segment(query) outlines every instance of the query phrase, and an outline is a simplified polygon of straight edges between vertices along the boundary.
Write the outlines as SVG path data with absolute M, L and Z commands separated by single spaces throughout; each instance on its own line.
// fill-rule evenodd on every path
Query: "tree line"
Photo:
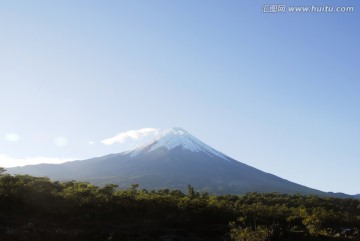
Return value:
M 73 180 L 64 182 L 53 181 L 46 177 L 35 177 L 27 175 L 7 175 L 4 168 L 0 168 L 0 240 L 95 240 L 224 240 L 247 241 L 286 240 L 360 240 L 360 201 L 356 199 L 282 194 L 278 193 L 249 193 L 242 195 L 226 195 L 218 196 L 199 192 L 189 184 L 187 194 L 177 190 L 162 189 L 158 190 L 147 190 L 135 183 L 127 189 L 119 189 L 117 185 L 111 184 L 99 187 L 87 182 L 82 182 Z

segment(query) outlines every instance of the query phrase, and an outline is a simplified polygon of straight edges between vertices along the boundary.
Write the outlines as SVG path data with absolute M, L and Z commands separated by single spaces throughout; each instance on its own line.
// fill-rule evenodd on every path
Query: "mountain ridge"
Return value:
M 275 192 L 291 194 L 299 193 L 304 194 L 339 196 L 340 194 L 327 193 L 295 183 L 269 173 L 265 172 L 233 159 L 207 145 L 181 128 L 172 128 L 161 133 L 155 140 L 136 149 L 116 154 L 111 154 L 104 156 L 83 160 L 68 162 L 61 164 L 44 164 L 13 168 L 8 169 L 10 174 L 29 174 L 39 176 L 46 176 L 56 180 L 71 180 L 88 181 L 97 185 L 103 185 L 107 183 L 113 183 L 125 187 L 137 183 L 143 188 L 150 189 L 178 189 L 185 191 L 189 183 L 198 190 L 218 194 L 241 194 L 249 192 Z
M 187 149 L 191 151 L 196 152 L 202 151 L 208 154 L 213 155 L 224 157 L 228 158 L 226 155 L 220 152 L 209 146 L 190 134 L 183 129 L 179 127 L 173 127 L 175 128 L 166 129 L 162 132 L 153 140 L 134 150 L 131 150 L 127 152 L 133 152 L 133 157 L 138 152 L 150 146 L 152 147 L 147 151 L 152 151 L 160 147 L 164 147 L 168 149 L 171 149 L 178 146 L 182 146 L 183 149 Z

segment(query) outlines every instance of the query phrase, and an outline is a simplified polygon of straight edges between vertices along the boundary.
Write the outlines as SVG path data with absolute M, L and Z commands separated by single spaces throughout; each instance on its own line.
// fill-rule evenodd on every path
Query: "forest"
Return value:
M 8 175 L 5 169 L 0 168 L 0 241 L 41 241 L 45 240 L 64 241 L 134 240 L 187 241 L 203 240 L 246 241 L 296 240 L 360 240 L 360 199 L 296 195 L 291 195 L 276 193 L 249 193 L 242 195 L 224 195 L 220 196 L 197 192 L 190 184 L 186 193 L 176 190 L 144 190 L 137 183 L 126 189 L 119 189 L 117 185 L 109 184 L 99 187 L 86 182 L 72 181 L 61 182 L 53 181 L 46 177 L 35 177 L 27 175 Z

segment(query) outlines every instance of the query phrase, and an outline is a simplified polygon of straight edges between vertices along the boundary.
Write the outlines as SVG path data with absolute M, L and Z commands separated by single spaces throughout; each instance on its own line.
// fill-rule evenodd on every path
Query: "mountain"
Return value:
M 99 185 L 110 183 L 117 184 L 121 187 L 128 187 L 132 184 L 140 184 L 140 188 L 153 189 L 160 189 L 164 188 L 186 190 L 189 183 L 197 190 L 217 194 L 239 194 L 249 192 L 275 192 L 292 194 L 297 193 L 305 194 L 332 195 L 297 184 L 239 162 L 212 148 L 180 128 L 173 128 L 165 131 L 153 141 L 135 150 L 79 161 L 74 161 L 61 164 L 43 164 L 12 168 L 7 169 L 10 174 L 28 174 L 36 176 L 47 176 L 55 180 L 72 180 L 87 181 Z

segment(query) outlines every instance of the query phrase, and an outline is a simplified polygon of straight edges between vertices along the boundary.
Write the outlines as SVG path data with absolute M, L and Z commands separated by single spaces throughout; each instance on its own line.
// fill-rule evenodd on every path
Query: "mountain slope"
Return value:
M 231 193 L 236 194 L 251 192 L 269 192 L 315 194 L 321 195 L 326 193 L 294 183 L 257 169 L 235 160 L 215 150 L 180 128 L 173 128 L 166 131 L 152 142 L 136 150 L 80 161 L 69 162 L 61 164 L 45 164 L 13 168 L 9 169 L 9 173 L 16 174 L 29 174 L 37 176 L 47 176 L 55 180 L 77 180 L 88 181 L 100 185 L 111 183 L 119 184 L 122 188 L 138 182 L 142 188 L 151 189 L 165 188 L 186 190 L 188 184 L 192 185 L 198 190 L 219 194 Z

